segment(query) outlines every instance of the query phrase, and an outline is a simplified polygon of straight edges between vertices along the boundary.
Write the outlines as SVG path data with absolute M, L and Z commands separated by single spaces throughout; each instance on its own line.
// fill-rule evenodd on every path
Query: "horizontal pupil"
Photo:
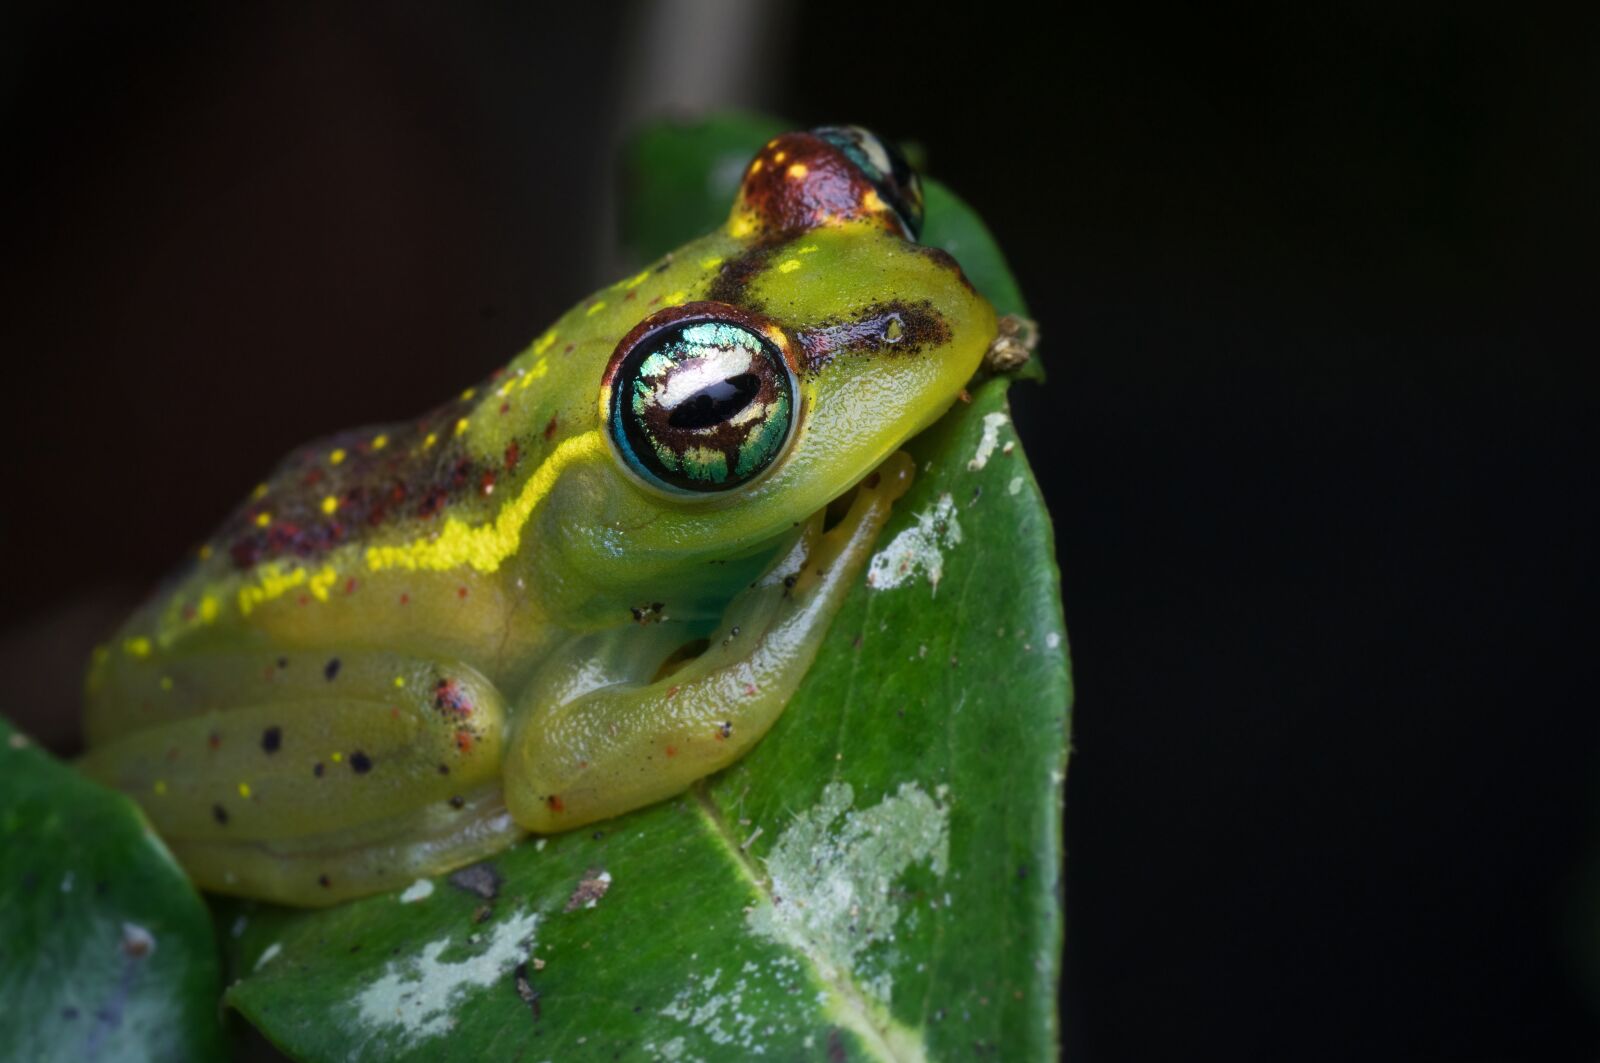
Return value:
M 688 429 L 707 428 L 727 420 L 749 405 L 760 390 L 760 378 L 754 373 L 742 373 L 701 389 L 678 404 L 669 414 L 668 422 L 673 428 Z

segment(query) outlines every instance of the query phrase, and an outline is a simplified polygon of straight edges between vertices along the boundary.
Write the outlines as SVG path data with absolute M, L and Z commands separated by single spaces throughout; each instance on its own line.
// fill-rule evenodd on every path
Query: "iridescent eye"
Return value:
M 845 154 L 895 213 L 911 239 L 919 238 L 923 222 L 923 193 L 916 173 L 896 146 L 862 126 L 821 126 L 812 131 L 814 135 L 828 142 Z
M 722 492 L 750 482 L 773 464 L 786 447 L 797 419 L 798 393 L 794 375 L 779 344 L 783 334 L 730 305 L 707 302 L 677 307 L 646 320 L 620 342 L 608 365 L 601 395 L 610 443 L 624 466 L 649 484 L 676 493 Z

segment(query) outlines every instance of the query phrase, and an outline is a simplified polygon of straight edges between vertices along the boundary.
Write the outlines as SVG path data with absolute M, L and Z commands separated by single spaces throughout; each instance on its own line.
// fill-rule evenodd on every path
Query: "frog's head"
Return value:
M 917 244 L 922 202 L 919 181 L 897 151 L 863 129 L 835 127 L 781 136 L 768 143 L 749 165 L 725 228 L 675 252 L 651 272 L 673 305 L 641 312 L 612 348 L 597 389 L 597 425 L 607 460 L 587 463 L 582 489 L 600 522 L 567 535 L 567 560 L 607 583 L 606 598 L 658 594 L 662 583 L 704 586 L 715 564 L 744 580 L 749 566 L 727 565 L 731 559 L 758 563 L 792 528 L 843 495 L 956 401 L 995 334 L 995 312 L 945 251 Z

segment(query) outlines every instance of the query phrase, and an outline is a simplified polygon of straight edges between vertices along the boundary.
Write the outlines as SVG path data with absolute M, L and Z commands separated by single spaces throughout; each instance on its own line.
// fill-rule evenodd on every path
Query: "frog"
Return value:
M 208 891 L 313 908 L 373 894 L 480 861 L 525 838 L 582 828 L 677 796 L 744 757 L 784 712 L 915 470 L 903 447 L 961 398 L 998 333 L 995 311 L 946 251 L 920 243 L 921 181 L 894 144 L 858 126 L 827 126 L 775 136 L 747 163 L 725 224 L 579 302 L 504 365 L 416 419 L 335 433 L 292 451 L 92 656 L 86 687 L 84 773 L 132 797 L 196 885 Z

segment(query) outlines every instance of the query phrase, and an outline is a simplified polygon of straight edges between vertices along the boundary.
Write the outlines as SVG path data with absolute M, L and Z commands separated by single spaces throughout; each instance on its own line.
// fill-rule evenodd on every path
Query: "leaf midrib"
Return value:
M 890 1063 L 914 1063 L 910 1058 L 897 1053 L 874 1018 L 860 988 L 840 964 L 819 962 L 820 949 L 802 932 L 795 930 L 792 936 L 800 944 L 795 947 L 817 983 L 828 988 L 844 1012 L 845 1025 L 860 1037 L 874 1057 Z M 774 904 L 769 880 L 761 873 L 753 858 L 742 849 L 730 830 L 727 821 L 712 799 L 705 783 L 701 782 L 692 788 L 696 808 L 709 834 L 718 842 L 729 861 L 768 905 Z M 830 968 L 835 972 L 831 978 L 825 971 Z

